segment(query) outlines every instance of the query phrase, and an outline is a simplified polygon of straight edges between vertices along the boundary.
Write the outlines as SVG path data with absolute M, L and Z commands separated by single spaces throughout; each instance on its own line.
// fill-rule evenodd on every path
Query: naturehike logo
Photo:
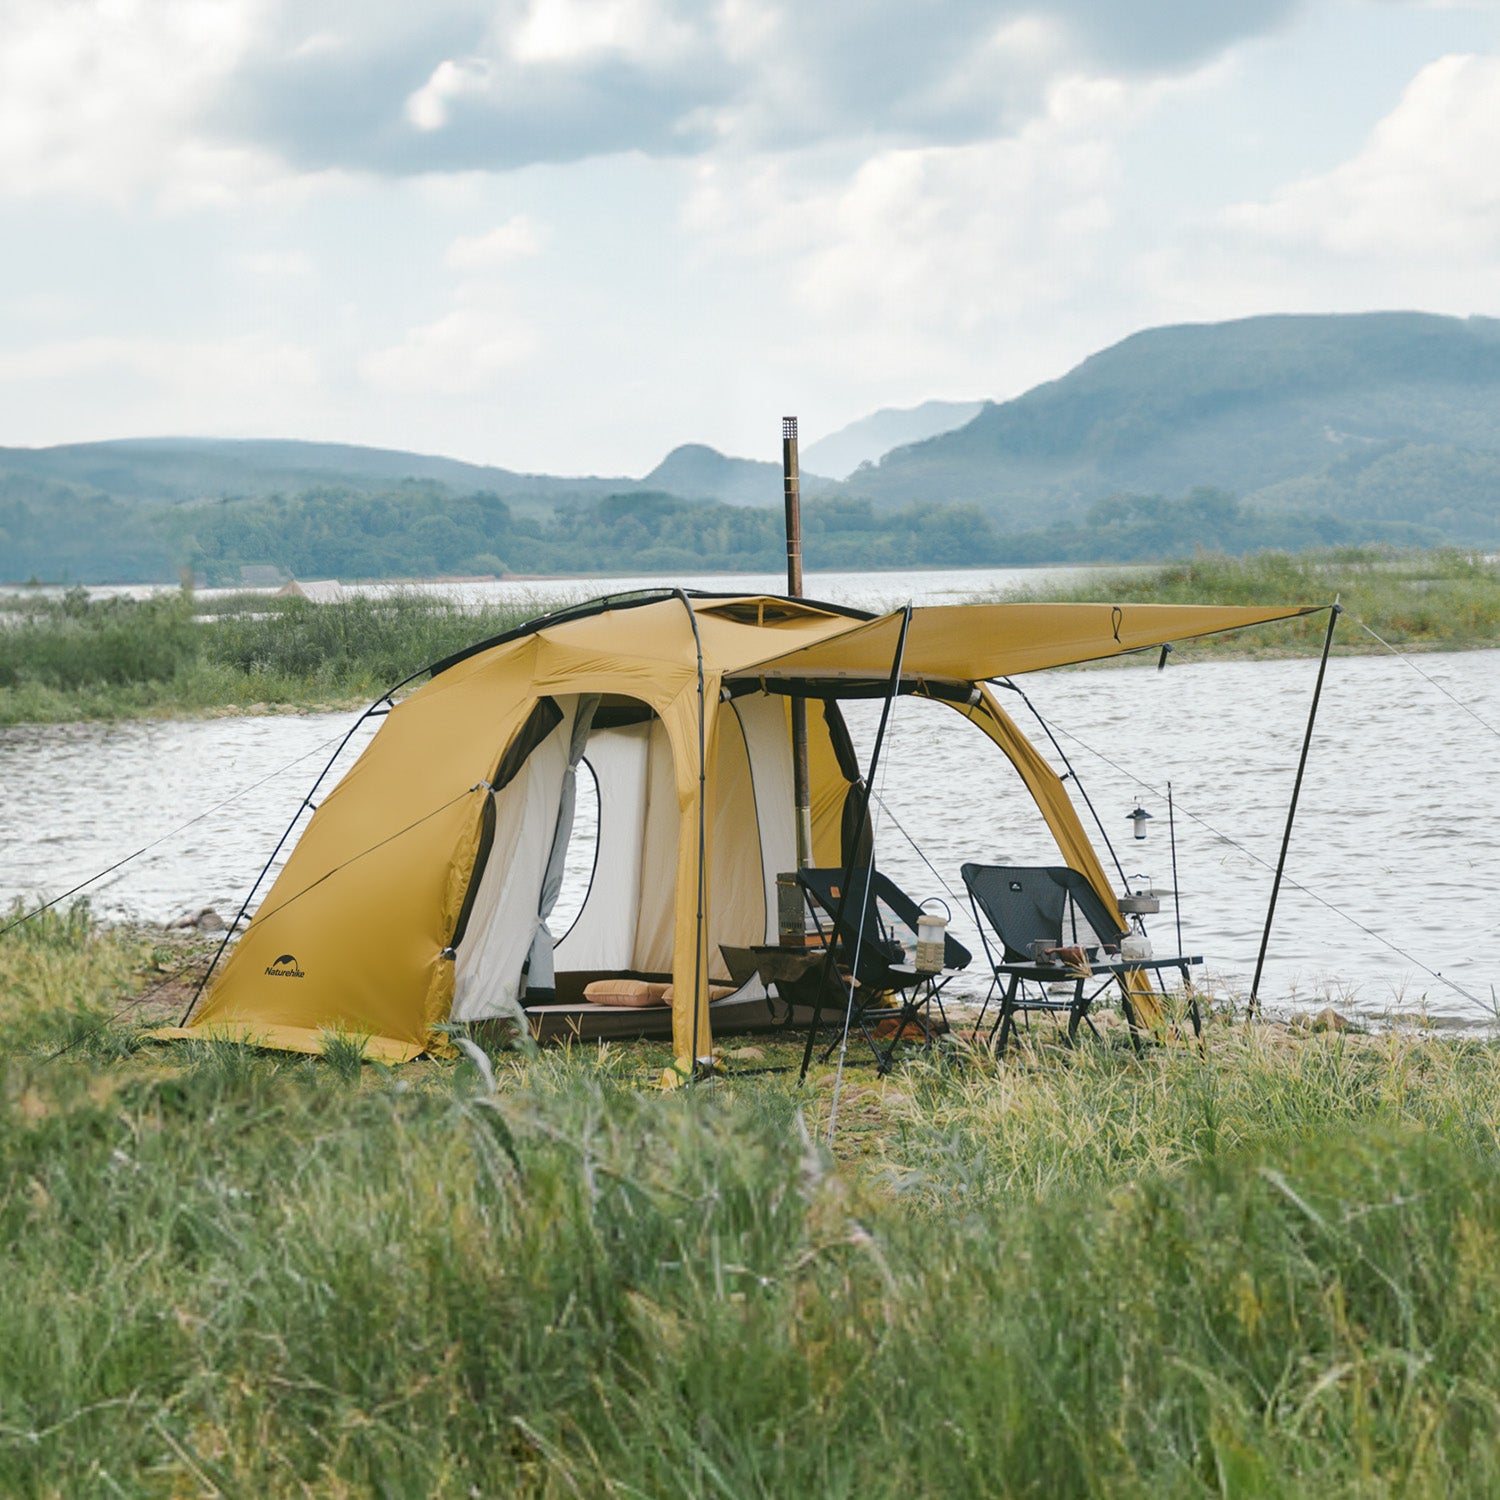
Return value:
M 300 979 L 306 977 L 292 954 L 284 954 L 277 958 L 272 965 L 267 966 L 264 972 L 267 976 L 276 977 L 286 977 Z

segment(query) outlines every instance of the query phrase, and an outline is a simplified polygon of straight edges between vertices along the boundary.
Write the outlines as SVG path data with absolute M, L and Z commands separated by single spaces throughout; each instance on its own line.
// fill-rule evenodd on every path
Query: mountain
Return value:
M 803 470 L 805 548 L 818 566 L 939 566 L 1161 557 L 1208 549 L 1390 543 L 1500 545 L 1500 320 L 1375 312 L 1350 316 L 1279 316 L 1146 330 L 1094 355 L 1064 376 L 1005 403 L 986 403 L 964 425 L 896 447 L 840 482 Z M 699 444 L 677 447 L 644 479 L 537 475 L 392 450 L 306 442 L 159 438 L 0 451 L 0 580 L 171 581 L 182 568 L 228 584 L 263 566 L 310 576 L 377 577 L 774 566 L 780 551 L 781 465 L 731 457 Z M 948 421 L 964 414 L 953 402 L 878 414 L 833 437 L 885 442 L 900 420 Z M 812 466 L 839 452 L 814 443 L 805 452 Z
M 706 445 L 688 444 L 677 447 L 640 482 L 642 488 L 692 499 L 712 499 L 735 505 L 781 506 L 784 498 L 784 481 L 781 463 L 729 457 Z M 803 495 L 810 497 L 831 489 L 833 482 L 802 468 L 800 478 Z
M 0 448 L 0 476 L 19 476 L 76 487 L 128 502 L 177 503 L 207 499 L 260 497 L 276 493 L 292 493 L 330 484 L 363 491 L 384 489 L 408 480 L 437 483 L 457 493 L 488 492 L 508 496 L 601 495 L 632 487 L 635 480 L 602 478 L 563 478 L 526 474 L 439 457 L 352 445 L 281 440 L 236 440 L 193 438 L 148 438 L 76 444 L 37 449 Z
M 801 452 L 801 458 L 819 473 L 845 478 L 863 463 L 873 463 L 894 448 L 926 439 L 965 425 L 984 408 L 984 401 L 960 402 L 932 400 L 913 408 L 884 408 L 808 445 Z
M 781 505 L 783 490 L 781 464 L 728 457 L 707 446 L 691 444 L 677 448 L 645 478 L 552 476 L 522 473 L 435 456 L 351 445 L 282 440 L 235 440 L 188 438 L 149 438 L 77 444 L 38 449 L 0 448 L 0 479 L 30 480 L 132 503 L 173 504 L 297 493 L 328 486 L 370 493 L 408 482 L 436 484 L 455 494 L 490 493 L 509 500 L 556 501 L 637 492 L 669 493 L 686 499 L 721 500 L 732 504 Z M 803 489 L 810 494 L 829 487 L 832 482 L 807 473 Z
M 1143 331 L 1093 356 L 1065 376 L 1003 404 L 988 404 L 963 428 L 894 450 L 844 483 L 843 491 L 889 507 L 919 500 L 975 503 L 1003 529 L 1018 530 L 1083 514 L 1091 503 L 1116 494 L 1182 495 L 1197 487 L 1216 487 L 1258 504 L 1296 508 L 1313 498 L 1335 516 L 1359 515 L 1378 491 L 1383 514 L 1398 520 L 1426 520 L 1434 494 L 1441 493 L 1460 522 L 1449 540 L 1494 540 L 1500 533 L 1500 490 L 1494 485 L 1500 445 L 1500 320 L 1403 313 L 1276 317 Z M 1408 501 L 1392 504 L 1390 484 L 1407 486 Z

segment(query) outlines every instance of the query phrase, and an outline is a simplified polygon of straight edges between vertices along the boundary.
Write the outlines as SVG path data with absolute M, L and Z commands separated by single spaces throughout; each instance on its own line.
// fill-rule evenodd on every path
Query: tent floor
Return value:
M 583 1002 L 532 1006 L 526 1011 L 534 1039 L 540 1042 L 579 1040 L 671 1038 L 672 1030 L 672 1008 L 667 1005 L 640 1007 L 609 1006 Z M 785 1008 L 778 1003 L 773 1017 L 772 1006 L 764 999 L 719 1001 L 710 1007 L 714 1035 L 776 1030 L 785 1024 Z M 790 1025 L 808 1025 L 812 1014 L 810 1007 L 797 1007 L 793 1011 Z

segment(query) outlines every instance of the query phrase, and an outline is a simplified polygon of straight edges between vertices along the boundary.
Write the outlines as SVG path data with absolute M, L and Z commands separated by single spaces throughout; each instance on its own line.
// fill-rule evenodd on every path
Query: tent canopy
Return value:
M 396 1061 L 445 1047 L 448 1023 L 510 1015 L 560 995 L 592 974 L 620 973 L 672 981 L 673 1048 L 683 1063 L 712 1050 L 712 984 L 724 976 L 719 946 L 776 940 L 775 873 L 795 867 L 787 693 L 824 699 L 810 723 L 815 858 L 842 864 L 851 798 L 860 775 L 836 702 L 886 689 L 902 614 L 876 616 L 801 599 L 666 592 L 587 604 L 543 618 L 434 665 L 429 680 L 394 707 L 347 775 L 325 799 L 183 1034 L 229 1036 L 315 1052 L 328 1030 L 364 1037 L 372 1055 Z M 1113 892 L 1059 779 L 995 701 L 987 680 L 1106 657 L 1307 613 L 1318 605 L 1259 609 L 1186 606 L 1024 604 L 923 607 L 912 612 L 900 691 L 929 693 L 975 724 L 994 742 L 1030 791 L 1065 860 L 1112 905 Z M 575 777 L 587 759 L 601 796 L 598 853 L 591 889 L 570 932 L 554 934 L 549 924 L 572 824 Z

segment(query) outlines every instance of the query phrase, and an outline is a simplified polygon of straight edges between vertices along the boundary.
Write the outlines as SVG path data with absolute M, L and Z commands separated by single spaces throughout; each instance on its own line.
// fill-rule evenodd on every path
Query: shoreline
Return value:
M 0 725 L 83 723 L 354 711 L 453 652 L 585 599 L 595 578 L 527 578 L 510 597 L 497 593 L 460 596 L 463 580 L 446 577 L 364 585 L 337 602 L 317 603 L 255 591 L 216 589 L 211 597 L 180 589 L 146 598 L 31 595 L 0 603 Z M 1276 607 L 1299 601 L 1341 601 L 1348 619 L 1333 641 L 1337 657 L 1451 653 L 1500 649 L 1500 562 L 1456 549 L 1391 553 L 1368 549 L 1325 553 L 1267 553 L 1236 559 L 1210 554 L 1163 565 L 1077 565 L 1003 570 L 984 568 L 827 572 L 829 600 L 886 604 L 883 580 L 904 579 L 928 602 L 1180 604 Z M 1317 605 L 1313 614 L 1186 643 L 1173 665 L 1204 661 L 1281 661 L 1314 658 L 1322 651 L 1325 620 Z M 706 587 L 775 574 L 705 574 L 694 582 Z M 1063 670 L 1124 669 L 1141 658 L 1125 657 Z M 671 584 L 622 573 L 615 578 L 647 589 Z
M 174 700 L 167 693 L 153 701 L 132 703 L 114 698 L 93 708 L 77 700 L 91 695 L 48 693 L 52 702 L 18 710 L 12 699 L 18 690 L 0 686 L 0 731 L 30 726 L 53 727 L 104 723 L 198 721 L 232 718 L 298 717 L 320 714 L 337 715 L 359 713 L 380 699 L 379 692 L 344 696 L 328 693 L 326 686 L 309 684 L 307 692 L 240 701 L 194 702 L 189 696 Z M 1274 664 L 1294 660 L 1315 660 L 1320 653 L 1319 645 L 1281 642 L 1247 646 L 1201 643 L 1195 646 L 1195 660 L 1170 662 L 1167 670 L 1179 670 L 1185 666 L 1238 662 Z M 1331 654 L 1334 659 L 1398 656 L 1438 656 L 1500 650 L 1500 638 L 1488 637 L 1401 643 L 1394 653 L 1373 640 L 1352 643 L 1336 641 Z M 1154 660 L 1126 657 L 1051 669 L 1059 672 L 1156 671 Z

